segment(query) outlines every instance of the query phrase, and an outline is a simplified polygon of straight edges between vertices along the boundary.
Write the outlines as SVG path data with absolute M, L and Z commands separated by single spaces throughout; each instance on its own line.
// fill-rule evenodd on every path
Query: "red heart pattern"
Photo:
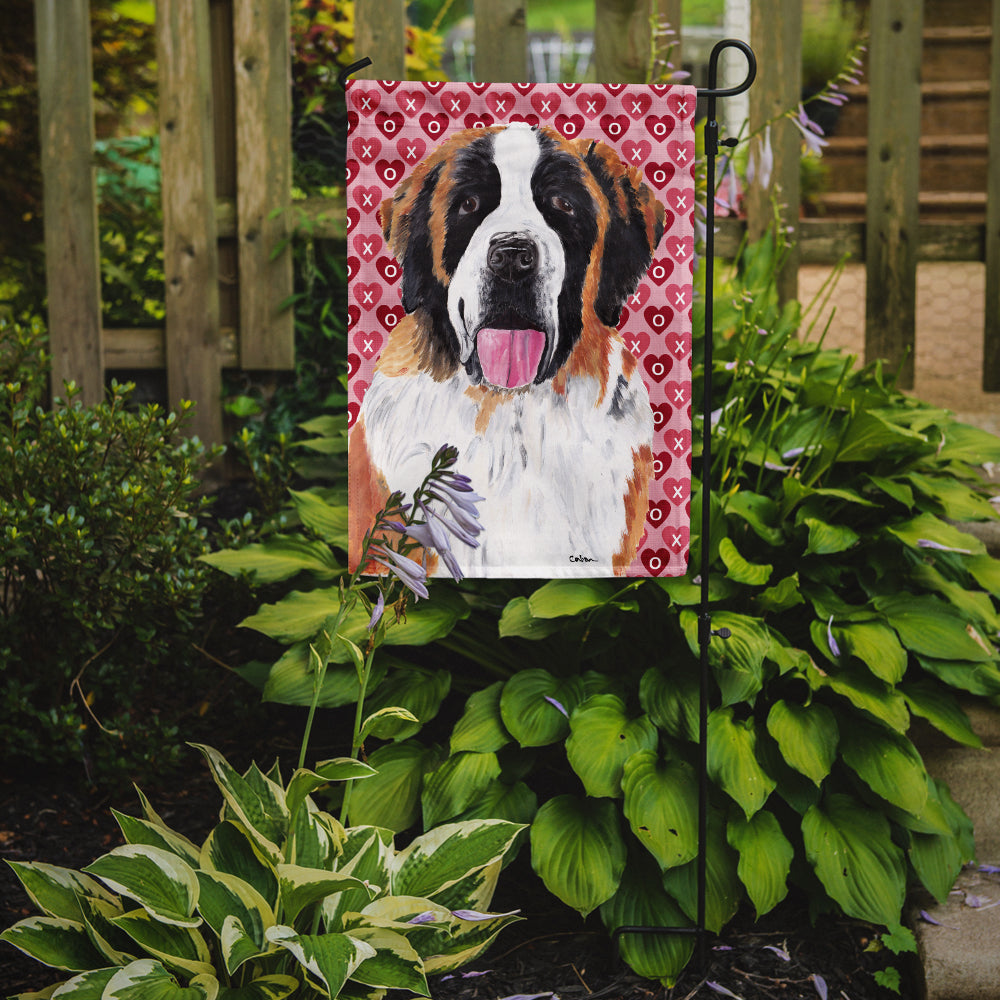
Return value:
M 696 99 L 694 88 L 613 84 L 519 84 L 365 81 L 348 81 L 348 330 L 349 426 L 354 426 L 379 356 L 395 327 L 405 315 L 400 299 L 402 269 L 383 239 L 380 207 L 410 171 L 456 130 L 484 128 L 516 121 L 551 126 L 567 139 L 597 140 L 611 147 L 628 167 L 638 170 L 665 210 L 665 231 L 647 274 L 626 301 L 618 327 L 625 349 L 635 359 L 648 391 L 655 425 L 649 505 L 639 549 L 628 575 L 671 576 L 686 573 L 689 542 L 692 272 L 694 264 L 694 115 Z M 605 266 L 613 266 L 613 254 L 605 256 Z

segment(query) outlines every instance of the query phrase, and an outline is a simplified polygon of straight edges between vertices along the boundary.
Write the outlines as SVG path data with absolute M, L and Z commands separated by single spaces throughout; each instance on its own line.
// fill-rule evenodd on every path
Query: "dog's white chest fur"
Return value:
M 600 390 L 595 379 L 580 376 L 568 380 L 565 393 L 557 393 L 548 382 L 511 395 L 492 410 L 484 433 L 476 432 L 478 404 L 467 392 L 469 384 L 463 371 L 443 383 L 421 374 L 392 378 L 377 372 L 361 407 L 370 461 L 384 475 L 389 488 L 411 495 L 429 472 L 431 459 L 444 442 L 458 448 L 457 470 L 471 477 L 473 488 L 486 499 L 479 506 L 483 530 L 480 548 L 472 549 L 456 539 L 452 548 L 467 576 L 614 576 L 613 557 L 621 548 L 626 519 L 624 493 L 641 443 L 651 441 L 653 421 L 648 399 L 637 372 L 629 379 L 614 369 L 603 399 L 595 406 Z

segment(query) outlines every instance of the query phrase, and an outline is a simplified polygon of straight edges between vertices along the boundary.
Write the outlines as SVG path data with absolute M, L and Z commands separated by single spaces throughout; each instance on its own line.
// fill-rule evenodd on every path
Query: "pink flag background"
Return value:
M 455 131 L 519 121 L 551 126 L 568 139 L 593 138 L 612 146 L 626 164 L 640 169 L 647 184 L 667 209 L 667 226 L 647 273 L 628 303 L 617 328 L 640 365 L 654 415 L 654 471 L 644 535 L 628 576 L 672 576 L 686 573 L 689 539 L 691 444 L 691 331 L 696 93 L 694 88 L 668 85 L 420 83 L 351 80 L 347 88 L 349 127 L 347 165 L 349 421 L 352 427 L 389 330 L 404 316 L 400 288 L 401 268 L 383 239 L 378 209 L 412 167 Z M 615 264 L 612 251 L 604 266 Z

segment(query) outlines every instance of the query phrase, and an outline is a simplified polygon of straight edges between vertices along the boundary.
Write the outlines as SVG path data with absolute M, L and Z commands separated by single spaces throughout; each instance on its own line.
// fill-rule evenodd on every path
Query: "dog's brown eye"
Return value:
M 574 215 L 574 208 L 571 202 L 559 195 L 553 195 L 551 199 L 551 203 L 554 208 L 569 215 Z
M 476 196 L 469 196 L 460 205 L 458 214 L 461 216 L 471 214 L 477 211 L 480 205 L 480 199 Z

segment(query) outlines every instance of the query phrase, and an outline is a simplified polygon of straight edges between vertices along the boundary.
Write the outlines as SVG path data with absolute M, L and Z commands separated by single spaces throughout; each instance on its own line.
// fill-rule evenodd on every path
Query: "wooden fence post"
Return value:
M 802 4 L 797 0 L 761 0 L 751 6 L 751 40 L 761 72 L 749 93 L 750 131 L 754 132 L 770 120 L 797 106 L 801 99 L 801 66 Z M 748 235 L 751 240 L 761 239 L 774 219 L 774 202 L 779 203 L 779 225 L 793 229 L 791 246 L 777 280 L 779 299 L 784 302 L 796 298 L 798 293 L 798 271 L 800 262 L 799 231 L 801 133 L 788 119 L 778 119 L 771 127 L 774 166 L 768 187 L 763 189 L 757 177 L 747 194 Z
M 80 399 L 87 406 L 100 402 L 104 394 L 103 351 L 101 337 L 100 268 L 94 159 L 93 86 L 89 0 L 35 0 L 42 167 L 44 183 L 44 219 L 49 338 L 52 361 L 51 384 L 53 395 L 63 395 L 63 381 L 75 381 L 81 390 Z
M 871 0 L 870 27 L 866 237 L 866 311 L 865 360 L 882 359 L 900 370 L 900 388 L 912 388 L 915 368 L 916 270 L 918 248 L 922 30 L 923 26 L 923 0 Z
M 355 58 L 370 57 L 374 64 L 355 74 L 356 78 L 399 80 L 406 80 L 405 59 L 405 33 L 406 21 L 404 0 L 361 0 L 355 4 Z
M 236 90 L 237 234 L 239 251 L 239 359 L 242 369 L 294 369 L 294 316 L 290 308 L 281 306 L 293 292 L 290 217 L 292 160 L 291 137 L 290 9 L 288 0 L 244 0 L 233 5 L 234 62 Z M 286 247 L 276 254 L 275 249 L 284 241 Z
M 198 402 L 191 430 L 205 442 L 218 443 L 223 439 L 220 380 L 218 261 L 208 0 L 158 0 L 156 26 L 159 81 L 162 194 L 164 225 L 164 265 L 166 281 L 166 349 L 168 396 L 171 405 L 185 398 Z
M 527 80 L 527 38 L 524 0 L 474 0 L 474 29 L 475 51 L 474 75 L 478 81 L 491 82 L 508 81 L 515 82 Z
M 1000 0 L 993 0 L 992 11 L 991 71 L 990 90 L 987 193 L 987 208 L 985 238 L 986 280 L 983 364 L 983 390 L 991 392 L 1000 391 Z
M 645 83 L 649 69 L 651 42 L 651 0 L 595 0 L 594 61 L 596 80 L 603 83 Z

